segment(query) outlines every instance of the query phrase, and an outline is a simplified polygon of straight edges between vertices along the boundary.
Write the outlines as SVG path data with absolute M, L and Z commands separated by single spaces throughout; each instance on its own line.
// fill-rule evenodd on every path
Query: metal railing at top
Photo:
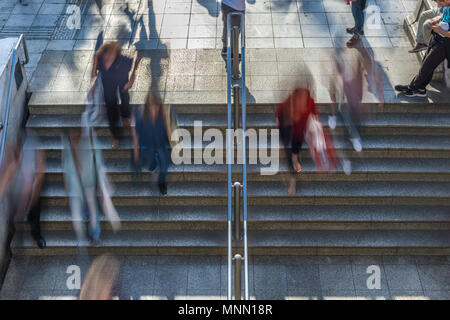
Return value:
M 232 300 L 232 265 L 234 259 L 235 265 L 235 300 L 241 300 L 241 262 L 244 261 L 244 296 L 245 300 L 249 300 L 248 269 L 248 251 L 247 228 L 247 172 L 246 139 L 245 135 L 246 127 L 245 66 L 245 15 L 241 12 L 230 12 L 227 17 L 227 168 L 228 176 L 227 180 L 228 186 L 227 190 L 228 198 L 228 300 Z M 232 129 L 232 97 L 233 95 L 234 115 L 234 129 L 239 129 L 239 114 L 242 115 L 241 125 L 242 129 L 242 143 L 236 145 L 243 148 L 243 154 L 242 183 L 232 183 L 232 166 L 233 142 L 231 133 Z M 235 238 L 236 242 L 241 241 L 240 236 L 240 190 L 242 187 L 243 227 L 243 247 L 244 251 L 243 256 L 237 253 L 233 258 L 233 231 L 233 217 L 232 213 L 233 203 L 233 188 L 235 188 L 234 197 L 235 197 L 234 206 L 235 212 L 234 216 L 235 230 Z M 231 26 L 231 18 L 234 16 L 240 16 L 240 25 Z M 241 35 L 241 51 L 239 55 L 239 31 Z M 239 102 L 241 102 L 241 109 L 239 110 Z M 241 70 L 238 69 L 240 64 Z
M 23 45 L 23 49 L 25 57 L 25 61 L 21 63 L 24 65 L 29 62 L 29 56 L 27 47 L 26 40 L 23 34 L 21 34 L 13 50 L 11 58 L 11 71 L 10 75 L 8 92 L 7 99 L 6 109 L 4 118 L 4 122 L 2 128 L 1 142 L 0 149 L 0 164 L 2 163 L 5 150 L 6 139 L 8 126 L 10 108 L 12 96 L 12 91 L 15 71 L 17 62 L 20 57 L 18 57 L 18 51 L 21 44 Z

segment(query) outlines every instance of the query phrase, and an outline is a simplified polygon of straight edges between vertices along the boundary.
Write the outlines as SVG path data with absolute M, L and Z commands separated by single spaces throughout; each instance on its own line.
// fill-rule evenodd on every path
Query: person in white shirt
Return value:
M 222 42 L 223 42 L 222 56 L 226 56 L 227 52 L 227 19 L 228 13 L 236 11 L 240 12 L 245 13 L 245 0 L 222 0 L 221 4 L 223 24 Z M 240 19 L 239 17 L 235 16 L 231 20 L 231 25 L 239 25 Z

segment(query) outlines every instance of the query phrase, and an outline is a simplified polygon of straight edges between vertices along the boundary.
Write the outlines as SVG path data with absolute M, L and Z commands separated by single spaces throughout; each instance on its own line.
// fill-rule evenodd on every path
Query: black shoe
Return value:
M 161 196 L 162 195 L 167 195 L 167 184 L 165 183 L 159 183 L 159 188 Z
M 41 236 L 40 236 L 35 239 L 37 245 L 40 249 L 44 249 L 46 247 L 46 243 L 45 239 Z
M 418 43 L 413 49 L 408 51 L 410 53 L 415 53 L 423 51 L 428 49 L 428 45 L 422 43 Z
M 408 97 L 426 97 L 427 95 L 426 89 L 411 89 L 403 93 L 404 95 Z
M 102 246 L 102 240 L 100 239 L 92 239 L 91 241 L 91 245 L 94 247 L 98 247 Z
M 401 92 L 405 92 L 411 90 L 411 89 L 409 85 L 397 85 L 396 87 L 395 85 L 395 90 Z

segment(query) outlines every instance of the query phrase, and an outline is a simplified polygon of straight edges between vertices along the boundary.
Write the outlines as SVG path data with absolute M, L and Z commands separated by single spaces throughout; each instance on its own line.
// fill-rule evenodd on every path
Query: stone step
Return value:
M 450 158 L 450 135 L 444 136 L 409 136 L 400 135 L 396 136 L 362 136 L 363 153 L 354 152 L 350 142 L 342 136 L 336 136 L 334 145 L 337 151 L 345 153 L 349 158 L 366 157 L 391 158 Z M 121 139 L 120 145 L 117 150 L 111 150 L 111 139 L 108 137 L 99 137 L 98 148 L 102 150 L 105 158 L 130 158 L 132 147 L 132 142 L 130 137 L 125 137 Z M 52 158 L 61 158 L 62 141 L 60 136 L 44 137 L 40 136 L 36 148 L 47 151 L 47 155 Z M 193 146 L 193 143 L 183 142 L 181 146 L 190 146 L 191 160 L 199 149 Z M 258 149 L 266 147 L 271 150 L 270 138 L 267 142 L 262 142 L 258 145 Z M 274 147 L 272 151 L 279 152 L 279 158 L 285 157 L 285 152 L 280 152 L 283 147 Z M 300 157 L 310 157 L 309 152 L 304 146 Z M 202 142 L 202 149 L 208 146 L 211 142 Z M 225 155 L 225 151 L 220 149 L 218 151 Z M 259 150 L 251 148 L 250 152 Z
M 446 230 L 439 231 L 435 230 L 428 231 L 420 230 L 341 230 L 337 231 L 321 230 L 304 230 L 284 231 L 249 231 L 248 235 L 249 255 L 256 255 L 352 255 L 450 255 L 450 231 Z M 103 242 L 101 246 L 93 247 L 86 243 L 80 243 L 75 239 L 72 231 L 48 231 L 44 233 L 47 243 L 47 248 L 43 250 L 36 247 L 28 232 L 17 232 L 12 243 L 12 255 L 74 255 L 78 253 L 78 245 L 87 245 L 82 247 L 86 249 L 88 254 L 99 254 L 106 253 L 118 255 L 227 255 L 227 235 L 225 230 L 201 231 L 196 230 L 182 231 L 122 231 L 115 233 L 108 231 L 103 232 L 102 237 Z M 236 244 L 233 251 L 242 253 L 240 245 Z
M 33 92 L 29 104 L 30 109 L 33 114 L 43 113 L 62 114 L 79 114 L 84 111 L 87 100 L 87 95 L 79 92 Z M 173 99 L 170 93 L 166 95 L 164 103 L 172 104 L 184 112 L 191 113 L 226 113 L 227 108 L 225 92 L 220 92 L 220 99 L 215 99 L 215 93 L 203 92 L 196 92 L 192 95 L 196 97 L 190 97 L 190 92 L 179 93 L 184 99 Z M 383 109 L 377 111 L 392 113 L 450 113 L 450 108 L 449 104 L 436 101 L 418 100 L 407 100 L 395 99 L 391 101 L 387 99 Z M 248 112 L 263 112 L 274 113 L 274 103 L 251 103 L 247 102 Z M 130 103 L 134 107 L 143 103 L 145 99 L 146 92 L 130 92 Z M 317 104 L 319 111 L 328 113 L 330 109 L 330 105 L 329 101 L 323 102 Z M 373 103 L 366 103 L 367 106 L 373 106 Z
M 352 164 L 352 175 L 346 175 L 343 171 L 341 162 L 339 162 L 338 170 L 334 173 L 318 173 L 316 167 L 311 158 L 304 158 L 302 161 L 303 173 L 296 175 L 298 181 L 377 181 L 381 180 L 406 181 L 450 181 L 450 159 L 408 159 L 394 158 L 390 159 L 380 158 L 357 158 L 349 159 Z M 169 165 L 168 181 L 227 181 L 227 169 L 225 165 L 216 164 L 212 165 L 203 164 L 199 165 L 191 164 Z M 130 182 L 136 179 L 134 168 L 129 159 L 105 159 L 105 170 L 112 182 Z M 261 175 L 261 169 L 267 167 L 260 164 L 248 165 L 248 181 L 280 181 L 280 175 L 290 173 L 290 167 L 285 158 L 280 160 L 278 174 L 272 175 Z M 46 163 L 46 181 L 63 181 L 63 174 L 60 159 L 49 158 Z M 242 165 L 236 164 L 232 166 L 234 181 L 242 178 Z M 142 181 L 156 180 L 156 175 L 150 175 L 145 168 L 141 175 Z
M 32 104 L 34 100 L 30 100 L 28 107 L 31 115 L 80 115 L 86 110 L 86 104 Z M 225 114 L 227 113 L 227 104 L 208 104 L 210 105 L 202 104 L 172 104 L 177 114 L 200 114 L 204 115 Z M 247 106 L 247 113 L 250 114 L 260 113 L 265 114 L 274 114 L 276 108 L 274 104 L 251 104 Z M 322 112 L 329 112 L 330 108 L 330 105 L 321 105 L 317 108 Z M 131 107 L 133 112 L 141 104 L 132 104 Z M 442 113 L 446 113 L 446 109 L 442 108 Z M 389 107 L 387 110 L 391 110 Z
M 447 135 L 450 131 L 450 113 L 445 115 L 433 114 L 385 114 L 375 115 L 371 118 L 363 121 L 361 125 L 361 134 L 384 135 Z M 40 136 L 52 136 L 66 134 L 71 129 L 75 129 L 80 127 L 80 117 L 72 115 L 32 115 L 29 119 L 26 126 Z M 182 114 L 178 116 L 178 124 L 180 128 L 187 128 L 193 135 L 195 121 L 201 121 L 203 131 L 212 128 L 219 129 L 224 132 L 227 127 L 227 116 L 218 114 L 210 115 L 190 115 Z M 268 130 L 277 128 L 274 115 L 268 114 L 250 114 L 247 118 L 247 128 L 259 129 L 263 128 Z M 97 134 L 101 136 L 110 136 L 110 133 L 107 120 L 105 119 L 95 126 Z M 345 134 L 347 131 L 342 121 L 338 118 L 336 130 L 332 132 L 336 134 Z M 321 115 L 321 121 L 325 128 L 328 128 L 328 115 Z M 130 135 L 131 131 L 124 127 L 121 131 L 122 135 Z
M 446 104 L 429 104 L 429 105 L 410 103 L 412 104 L 385 104 L 382 110 L 378 109 L 373 109 L 376 114 L 390 114 L 394 113 L 407 114 L 446 114 L 450 113 L 450 107 Z M 28 106 L 31 115 L 81 115 L 85 110 L 86 104 L 32 104 L 32 99 Z M 184 104 L 186 105 L 174 104 L 175 109 L 177 114 L 204 115 L 227 114 L 227 106 L 223 104 L 215 105 L 206 105 L 202 104 L 194 105 Z M 274 114 L 277 106 L 273 104 L 247 104 L 247 114 Z M 331 109 L 330 104 L 317 104 L 318 113 L 329 114 Z M 140 105 L 131 105 L 133 111 Z M 374 105 L 366 105 L 371 108 Z
M 302 181 L 297 184 L 297 192 L 295 196 L 288 196 L 283 182 L 269 182 L 249 181 L 248 186 L 248 205 L 303 205 L 307 204 L 324 205 L 338 205 L 343 204 L 366 205 L 449 205 L 450 190 L 447 182 L 381 181 L 372 182 L 350 181 Z M 160 196 L 156 186 L 147 182 L 125 182 L 113 183 L 114 190 L 111 194 L 115 205 L 205 205 L 226 205 L 227 184 L 221 182 L 187 181 L 185 182 L 171 182 L 168 186 L 168 196 Z M 68 199 L 62 183 L 58 182 L 47 182 L 40 193 L 45 205 L 59 206 L 68 205 Z
M 450 230 L 450 208 L 445 206 L 385 206 L 381 205 L 363 206 L 341 205 L 337 206 L 315 205 L 296 206 L 292 205 L 282 206 L 261 206 L 256 205 L 248 207 L 248 230 L 415 230 Z M 154 206 L 120 206 L 116 208 L 119 214 L 123 230 L 225 230 L 227 223 L 227 206 L 162 206 L 156 205 Z M 41 228 L 46 231 L 67 230 L 73 230 L 71 213 L 69 207 L 43 207 L 41 214 Z M 101 215 L 101 230 L 111 230 L 111 226 L 105 217 Z M 17 227 L 22 230 L 30 230 L 29 224 L 25 221 Z

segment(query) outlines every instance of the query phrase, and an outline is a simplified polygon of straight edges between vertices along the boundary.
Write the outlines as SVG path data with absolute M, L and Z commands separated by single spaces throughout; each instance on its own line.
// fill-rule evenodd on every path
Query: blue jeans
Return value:
M 357 0 L 357 1 L 351 3 L 352 12 L 355 22 L 355 29 L 360 35 L 363 31 L 364 27 L 364 13 L 363 11 L 365 7 L 365 0 Z
M 169 161 L 169 151 L 167 147 L 159 147 L 161 148 L 149 149 L 143 148 L 142 150 L 143 162 L 148 165 L 149 170 L 152 171 L 156 169 L 159 165 L 159 183 L 165 183 L 168 171 Z
M 88 220 L 88 231 L 91 238 L 97 240 L 100 238 L 101 231 L 99 215 L 99 210 L 95 192 L 88 192 L 90 199 L 86 199 L 82 196 L 70 196 L 70 203 L 72 214 L 73 224 L 75 232 L 79 241 L 85 240 L 86 230 L 84 221 Z

